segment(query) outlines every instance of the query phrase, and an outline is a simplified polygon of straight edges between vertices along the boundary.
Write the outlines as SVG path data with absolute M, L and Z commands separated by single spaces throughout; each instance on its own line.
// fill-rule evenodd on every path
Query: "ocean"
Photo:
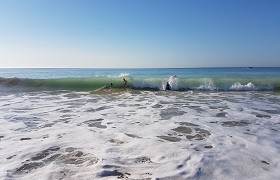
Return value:
M 64 69 L 53 69 L 49 68 L 45 69 L 0 69 L 0 84 L 3 90 L 7 84 L 9 92 L 13 86 L 13 91 L 20 87 L 20 91 L 24 89 L 33 91 L 40 90 L 77 90 L 86 91 L 95 90 L 104 86 L 115 88 L 124 88 L 124 77 L 128 82 L 126 86 L 132 89 L 144 90 L 142 89 L 164 90 L 167 81 L 171 84 L 171 89 L 179 91 L 197 90 L 234 91 L 246 90 L 251 91 L 280 91 L 280 68 L 183 68 L 147 69 Z M 109 86 L 112 82 L 113 86 Z
M 244 68 L 202 68 L 122 69 L 46 68 L 0 69 L 0 179 L 10 180 L 17 179 L 167 179 L 280 179 L 280 68 L 264 68 L 246 67 Z M 171 86 L 170 90 L 166 90 L 167 83 Z

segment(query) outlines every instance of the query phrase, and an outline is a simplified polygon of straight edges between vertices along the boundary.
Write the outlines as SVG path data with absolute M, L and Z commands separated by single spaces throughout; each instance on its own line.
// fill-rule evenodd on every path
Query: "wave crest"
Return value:
M 167 82 L 171 85 L 171 90 L 180 91 L 194 90 L 199 91 L 274 91 L 279 91 L 280 83 L 280 78 L 179 78 L 174 76 L 167 78 L 140 78 L 138 77 L 134 78 L 129 76 L 129 74 L 122 74 L 117 77 L 104 77 L 104 76 L 85 78 L 75 78 L 53 79 L 31 79 L 9 78 L 0 78 L 0 87 L 7 87 L 5 88 L 14 87 L 18 87 L 25 88 L 33 90 L 51 90 L 55 89 L 62 90 L 80 90 L 85 91 L 98 89 L 102 87 L 113 88 L 123 88 L 142 89 L 149 90 L 147 89 L 158 90 L 164 90 Z M 123 78 L 127 79 L 127 83 L 124 82 Z

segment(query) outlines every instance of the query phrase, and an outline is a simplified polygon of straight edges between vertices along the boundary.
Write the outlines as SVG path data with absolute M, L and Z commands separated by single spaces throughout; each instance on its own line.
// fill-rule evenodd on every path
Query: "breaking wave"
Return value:
M 172 76 L 169 78 L 134 78 L 127 74 L 123 74 L 116 77 L 109 77 L 105 76 L 84 78 L 72 78 L 50 79 L 33 79 L 11 78 L 0 78 L 0 89 L 9 89 L 38 90 L 75 90 L 86 91 L 95 90 L 101 88 L 127 88 L 143 90 L 164 90 L 167 82 L 171 85 L 171 90 L 180 91 L 196 90 L 199 91 L 280 91 L 280 78 L 180 78 Z M 124 81 L 124 77 L 127 81 L 126 85 Z

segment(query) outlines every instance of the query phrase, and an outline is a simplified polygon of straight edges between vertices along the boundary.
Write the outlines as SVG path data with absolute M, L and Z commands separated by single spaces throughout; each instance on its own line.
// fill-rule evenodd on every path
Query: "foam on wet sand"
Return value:
M 173 92 L 129 90 L 123 91 L 104 91 L 98 92 L 72 92 L 68 91 L 46 92 L 4 93 L 0 97 L 0 154 L 1 164 L 0 179 L 59 179 L 63 178 L 86 179 L 208 179 L 279 179 L 280 147 L 280 95 L 272 92 Z

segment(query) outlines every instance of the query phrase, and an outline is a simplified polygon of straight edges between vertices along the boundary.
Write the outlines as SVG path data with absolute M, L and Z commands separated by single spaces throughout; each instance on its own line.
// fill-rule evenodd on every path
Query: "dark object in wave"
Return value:
M 126 86 L 127 82 L 127 81 L 124 77 L 123 80 Z
M 166 84 L 166 86 L 165 90 L 171 90 L 171 87 L 168 81 Z

